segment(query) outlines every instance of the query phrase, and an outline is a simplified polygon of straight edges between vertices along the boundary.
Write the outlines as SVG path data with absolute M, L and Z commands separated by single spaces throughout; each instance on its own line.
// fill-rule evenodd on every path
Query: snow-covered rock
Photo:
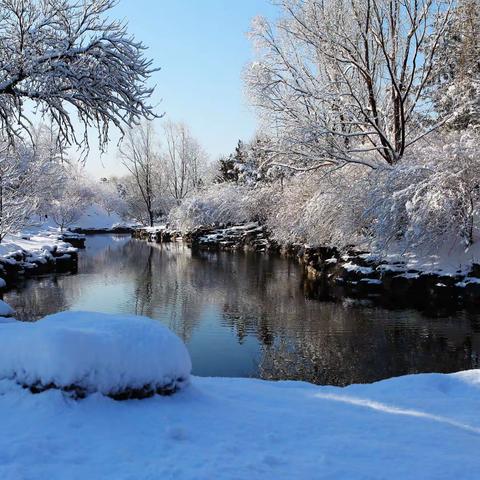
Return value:
M 188 383 L 191 369 L 190 356 L 183 342 L 172 332 L 157 321 L 144 317 L 111 315 L 89 312 L 62 312 L 45 318 L 35 323 L 19 323 L 3 325 L 0 337 L 0 379 L 12 379 L 22 385 L 30 387 L 32 391 L 41 391 L 51 387 L 75 392 L 78 396 L 98 392 L 118 398 L 139 397 L 149 396 L 155 393 L 171 393 Z
M 10 317 L 14 315 L 15 313 L 14 309 L 8 304 L 2 300 L 0 300 L 0 317 Z

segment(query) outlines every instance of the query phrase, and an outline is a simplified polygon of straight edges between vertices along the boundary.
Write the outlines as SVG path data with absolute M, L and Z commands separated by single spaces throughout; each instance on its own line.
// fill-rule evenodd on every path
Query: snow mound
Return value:
M 144 317 L 101 314 L 92 312 L 62 312 L 45 318 L 35 323 L 15 323 L 2 325 L 0 340 L 0 379 L 11 379 L 35 392 L 56 388 L 72 392 L 75 396 L 82 397 L 90 393 L 97 392 L 117 398 L 142 398 L 158 393 L 166 394 L 171 393 L 188 383 L 191 369 L 190 356 L 183 342 L 172 332 L 157 321 Z
M 2 300 L 0 300 L 0 317 L 10 317 L 14 315 L 15 313 L 14 309 L 8 304 Z

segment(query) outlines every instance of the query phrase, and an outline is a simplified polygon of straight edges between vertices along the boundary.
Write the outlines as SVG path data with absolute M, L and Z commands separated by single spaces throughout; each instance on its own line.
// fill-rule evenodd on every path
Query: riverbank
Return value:
M 76 247 L 83 248 L 85 238 L 76 234 L 66 233 L 60 233 L 56 231 L 44 231 L 30 234 L 26 233 L 6 236 L 0 245 L 0 288 L 5 289 L 13 287 L 19 279 L 29 277 L 53 273 L 76 272 L 78 263 L 78 251 Z
M 304 269 L 304 290 L 309 297 L 329 301 L 342 301 L 346 298 L 357 299 L 388 308 L 414 308 L 432 314 L 445 313 L 465 308 L 480 310 L 480 264 L 475 261 L 480 255 L 474 248 L 469 252 L 447 250 L 436 255 L 421 256 L 410 253 L 381 256 L 353 249 L 346 252 L 327 247 L 315 247 L 303 244 L 279 245 L 271 239 L 268 231 L 257 222 L 241 225 L 197 228 L 187 233 L 161 226 L 137 229 L 131 234 L 135 238 L 158 243 L 182 241 L 195 250 L 218 251 L 248 251 L 278 253 L 297 259 Z
M 200 227 L 187 232 L 182 232 L 176 229 L 172 229 L 167 225 L 161 225 L 153 227 L 144 227 L 135 229 L 131 236 L 134 238 L 159 243 L 167 243 L 177 241 L 182 241 L 194 249 L 213 251 L 236 251 L 247 250 L 260 252 L 273 251 L 278 251 L 278 245 L 269 238 L 269 234 L 265 227 L 256 222 L 252 222 L 246 224 L 238 225 L 211 227 Z
M 0 438 L 0 478 L 7 480 L 20 478 L 62 480 L 66 478 L 139 479 L 159 478 L 168 479 L 306 479 L 404 479 L 408 478 L 473 480 L 478 478 L 480 430 L 477 400 L 480 394 L 480 369 L 450 375 L 430 374 L 405 376 L 367 385 L 353 385 L 345 388 L 316 386 L 301 382 L 273 382 L 250 379 L 194 377 L 190 386 L 172 396 L 119 402 L 96 393 L 80 401 L 71 400 L 59 391 L 52 390 L 35 395 L 7 380 L 0 381 L 0 420 L 2 427 Z
M 342 253 L 335 249 L 328 248 L 299 246 L 296 253 L 305 270 L 305 288 L 312 297 L 323 300 L 338 300 L 347 297 L 367 300 L 374 304 L 389 308 L 414 308 L 429 313 L 447 313 L 463 308 L 475 310 L 480 309 L 480 264 L 476 263 L 473 258 L 436 255 L 422 257 L 418 255 L 401 255 L 381 256 L 354 250 Z

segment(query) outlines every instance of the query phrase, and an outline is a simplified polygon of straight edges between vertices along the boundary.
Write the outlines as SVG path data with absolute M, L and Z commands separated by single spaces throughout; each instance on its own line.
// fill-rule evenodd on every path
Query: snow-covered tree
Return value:
M 144 123 L 128 132 L 120 151 L 123 164 L 131 174 L 131 179 L 127 184 L 128 188 L 124 192 L 130 196 L 130 202 L 136 206 L 135 210 L 142 210 L 146 213 L 139 218 L 146 219 L 148 225 L 153 226 L 156 218 L 160 212 L 158 212 L 158 201 L 162 194 L 163 183 L 164 179 L 160 163 L 160 156 L 158 142 L 156 138 L 153 126 L 150 122 Z
M 279 0 L 284 15 L 274 24 L 262 18 L 255 19 L 251 34 L 259 56 L 247 69 L 246 78 L 252 102 L 258 108 L 265 128 L 275 141 L 272 149 L 274 163 L 287 165 L 294 170 L 309 171 L 327 166 L 342 166 L 349 163 L 358 163 L 372 167 L 397 164 L 407 149 L 444 119 L 423 122 L 426 111 L 433 112 L 422 96 L 437 58 L 438 47 L 449 20 L 452 0 L 418 0 L 406 2 L 389 0 L 343 0 L 327 2 L 315 0 Z
M 4 143 L 0 146 L 0 242 L 7 234 L 17 232 L 34 221 L 34 217 L 48 201 L 52 192 L 59 184 L 59 174 L 56 163 L 52 159 L 49 154 L 50 149 L 38 142 L 35 148 L 20 141 L 14 146 Z
M 164 126 L 165 149 L 162 155 L 162 162 L 164 166 L 166 175 L 166 183 L 168 191 L 171 196 L 178 205 L 192 191 L 201 186 L 206 162 L 206 157 L 198 141 L 194 138 L 185 124 L 179 123 L 167 122 Z
M 116 179 L 106 178 L 105 177 L 96 182 L 92 186 L 95 196 L 95 201 L 109 214 L 116 213 L 122 216 L 125 212 L 126 207 L 125 202 L 120 193 Z
M 451 118 L 447 125 L 451 128 L 461 130 L 470 127 L 479 127 L 480 121 L 480 0 L 458 0 L 452 12 L 445 35 L 441 40 L 439 47 L 439 54 L 437 60 L 433 66 L 433 74 L 428 93 L 433 97 L 435 107 L 442 116 L 450 115 Z
M 461 245 L 468 247 L 478 239 L 480 204 L 480 164 L 478 156 L 479 136 L 472 131 L 443 133 L 432 137 L 428 143 L 417 146 L 396 169 L 372 172 L 367 184 L 363 185 L 363 196 L 364 214 L 357 217 L 365 223 L 371 225 L 371 243 L 378 248 L 385 249 L 396 244 L 406 248 L 421 248 L 425 250 L 434 251 L 443 246 L 455 247 Z
M 98 130 L 100 144 L 104 145 L 108 139 L 109 124 L 113 124 L 121 130 L 127 125 L 135 124 L 143 117 L 152 118 L 154 114 L 148 100 L 153 90 L 145 85 L 153 71 L 152 62 L 144 57 L 145 46 L 128 35 L 125 24 L 106 18 L 108 13 L 116 3 L 116 0 L 0 0 L 0 132 L 3 137 L 13 139 L 32 130 L 28 114 L 33 110 L 48 118 L 56 127 L 60 140 L 69 144 L 88 145 L 87 130 L 91 126 Z M 72 114 L 81 122 L 83 135 L 79 138 Z
M 73 224 L 80 219 L 87 207 L 91 205 L 94 199 L 94 191 L 90 188 L 88 180 L 85 179 L 81 171 L 77 171 L 71 167 L 67 167 L 64 171 L 64 178 L 62 183 L 62 187 L 57 190 L 48 210 L 49 216 L 60 229 L 62 231 Z
M 246 143 L 239 139 L 234 152 L 228 156 L 220 159 L 217 167 L 218 171 L 215 180 L 218 184 L 225 181 L 253 186 L 258 182 L 265 181 L 270 177 L 267 175 L 268 170 L 265 166 L 269 153 L 270 140 L 258 134 L 254 136 L 251 142 Z
M 35 212 L 37 205 L 28 194 L 32 185 L 32 177 L 30 174 L 30 152 L 24 152 L 17 154 L 8 150 L 8 146 L 3 145 L 0 155 L 0 242 L 8 234 L 17 231 L 24 226 L 28 222 L 28 218 Z

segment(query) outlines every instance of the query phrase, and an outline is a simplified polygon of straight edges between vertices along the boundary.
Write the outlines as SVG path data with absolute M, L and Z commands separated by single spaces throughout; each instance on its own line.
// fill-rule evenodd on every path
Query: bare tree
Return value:
M 256 19 L 251 34 L 259 51 L 258 60 L 251 65 L 246 74 L 248 87 L 254 104 L 258 107 L 277 144 L 273 149 L 273 159 L 277 162 L 287 152 L 289 167 L 305 171 L 325 166 L 342 166 L 348 163 L 359 163 L 374 168 L 382 164 L 395 165 L 402 157 L 406 149 L 443 121 L 441 117 L 432 122 L 433 111 L 422 96 L 430 79 L 440 40 L 444 35 L 453 0 L 340 0 L 333 2 L 314 0 L 279 0 L 285 14 L 275 27 L 262 18 Z M 429 116 L 429 123 L 420 120 Z
M 97 128 L 101 147 L 108 141 L 109 123 L 113 124 L 123 132 L 124 125 L 136 124 L 143 117 L 151 118 L 155 116 L 151 106 L 146 102 L 154 89 L 146 87 L 145 83 L 153 72 L 152 62 L 144 57 L 145 46 L 127 33 L 125 24 L 107 19 L 105 15 L 116 4 L 116 0 L 0 0 L 0 129 L 3 136 L 11 140 L 31 130 L 28 114 L 32 109 L 51 119 L 59 133 L 59 138 L 67 143 L 88 146 L 87 129 L 91 127 Z M 72 119 L 72 112 L 76 113 L 83 127 L 83 136 L 78 139 Z
M 164 131 L 166 147 L 163 157 L 164 168 L 166 169 L 167 187 L 170 194 L 178 205 L 193 190 L 197 188 L 201 185 L 202 176 L 205 164 L 205 155 L 199 144 L 193 137 L 185 124 L 168 122 L 164 127 Z
M 156 143 L 153 125 L 149 122 L 145 122 L 138 127 L 127 132 L 126 138 L 120 150 L 122 161 L 124 165 L 130 173 L 133 187 L 138 194 L 142 208 L 140 210 L 146 213 L 146 218 L 150 226 L 153 226 L 156 216 L 156 203 L 161 193 L 162 175 L 160 167 L 160 159 L 158 147 Z

